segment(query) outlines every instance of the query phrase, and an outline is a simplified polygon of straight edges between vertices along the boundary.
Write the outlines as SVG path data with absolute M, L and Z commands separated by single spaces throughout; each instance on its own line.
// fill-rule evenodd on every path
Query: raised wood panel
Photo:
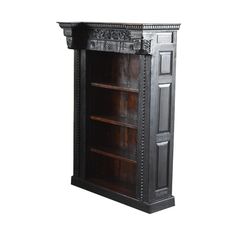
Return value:
M 171 75 L 172 73 L 172 52 L 170 51 L 163 51 L 161 52 L 160 53 L 160 75 Z
M 170 131 L 170 127 L 171 111 L 170 112 L 171 104 L 171 84 L 160 84 L 158 85 L 159 97 L 158 108 L 159 112 L 158 123 L 158 133 L 164 132 L 168 132 Z
M 169 153 L 169 141 L 167 141 L 163 142 L 157 143 L 157 170 L 156 189 L 167 187 L 168 181 L 168 171 Z
M 172 43 L 172 37 L 173 39 L 172 32 L 164 32 L 162 33 L 158 33 L 157 36 L 157 42 L 160 43 Z

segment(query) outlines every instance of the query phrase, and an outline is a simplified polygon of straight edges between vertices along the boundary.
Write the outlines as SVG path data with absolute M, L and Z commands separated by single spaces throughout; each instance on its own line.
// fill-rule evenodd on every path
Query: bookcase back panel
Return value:
M 138 78 L 139 74 L 140 66 L 139 56 L 137 55 L 125 54 L 104 52 L 100 52 L 88 51 L 87 54 L 89 70 L 90 75 L 92 80 L 91 82 L 96 82 L 112 84 L 128 87 L 136 89 L 138 88 Z
M 124 162 L 121 160 L 109 158 L 109 157 L 95 153 L 91 153 L 88 157 L 87 174 L 87 179 L 92 182 L 101 186 L 121 193 L 130 196 L 134 197 L 136 188 L 136 162 Z
M 92 95 L 93 93 L 91 100 L 91 115 L 112 116 L 126 120 L 136 125 L 137 119 L 138 94 L 134 93 L 130 93 L 121 91 L 114 91 L 101 88 L 92 88 Z
M 92 147 L 98 148 L 103 150 L 107 150 L 113 151 L 113 153 L 121 156 L 124 158 L 130 159 L 132 160 L 136 160 L 136 156 L 137 134 L 137 130 L 135 129 L 125 127 L 117 126 L 113 126 L 94 121 L 95 122 L 91 122 L 91 131 L 92 129 L 94 135 L 91 135 L 90 143 Z

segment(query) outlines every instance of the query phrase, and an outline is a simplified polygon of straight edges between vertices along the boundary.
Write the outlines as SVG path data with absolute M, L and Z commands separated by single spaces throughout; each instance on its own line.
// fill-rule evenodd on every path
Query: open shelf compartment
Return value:
M 101 186 L 128 196 L 135 197 L 136 191 L 136 181 L 137 163 L 136 159 L 137 149 L 137 137 L 138 103 L 139 89 L 140 57 L 137 55 L 114 53 L 110 53 L 87 51 L 87 86 L 88 90 L 87 95 L 87 115 L 88 119 L 87 130 L 87 137 L 86 176 L 87 180 L 97 185 Z
M 136 187 L 135 185 L 136 181 L 136 170 L 137 166 L 136 162 L 126 162 L 121 160 L 111 159 L 97 153 L 91 152 L 87 161 L 88 161 L 89 165 L 87 165 L 87 180 L 93 183 L 120 193 L 133 197 L 135 197 L 135 193 Z
M 87 56 L 89 60 L 89 73 L 91 78 L 92 78 L 90 82 L 92 86 L 101 87 L 108 89 L 122 90 L 130 92 L 138 92 L 138 80 L 140 68 L 140 57 L 137 55 L 126 54 L 114 53 L 109 53 L 88 51 Z

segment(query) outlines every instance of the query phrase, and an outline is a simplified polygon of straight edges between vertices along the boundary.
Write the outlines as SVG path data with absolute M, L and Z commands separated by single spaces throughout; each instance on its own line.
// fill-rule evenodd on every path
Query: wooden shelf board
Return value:
M 129 92 L 137 93 L 139 92 L 138 89 L 134 88 L 121 86 L 114 83 L 101 83 L 93 82 L 92 81 L 91 86 L 96 87 L 102 88 L 115 90 Z
M 108 148 L 101 147 L 97 148 L 92 147 L 91 146 L 90 151 L 95 153 L 100 154 L 107 157 L 113 158 L 124 161 L 132 163 L 138 163 L 135 160 L 131 159 L 129 159 L 129 154 L 128 156 L 126 151 L 118 150 L 120 149 Z M 132 156 L 133 158 L 135 157 L 133 156 Z M 127 155 L 124 155 L 125 154 Z
M 135 125 L 136 121 L 114 116 L 108 116 L 96 115 L 92 115 L 91 114 L 90 119 L 93 120 L 101 122 L 115 125 L 122 126 L 130 128 L 137 129 L 137 125 L 136 123 Z

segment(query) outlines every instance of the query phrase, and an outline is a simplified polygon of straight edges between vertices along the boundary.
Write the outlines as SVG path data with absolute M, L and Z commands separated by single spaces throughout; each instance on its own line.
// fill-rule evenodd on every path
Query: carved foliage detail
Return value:
M 149 53 L 151 49 L 151 40 L 143 40 L 142 48 L 143 47 L 142 49 Z
M 91 37 L 95 39 L 106 40 L 117 40 L 130 41 L 131 39 L 130 31 L 123 29 L 118 30 L 106 29 L 94 29 L 91 34 Z
M 68 48 L 72 48 L 73 38 L 72 37 L 68 37 L 66 38 L 67 42 Z

